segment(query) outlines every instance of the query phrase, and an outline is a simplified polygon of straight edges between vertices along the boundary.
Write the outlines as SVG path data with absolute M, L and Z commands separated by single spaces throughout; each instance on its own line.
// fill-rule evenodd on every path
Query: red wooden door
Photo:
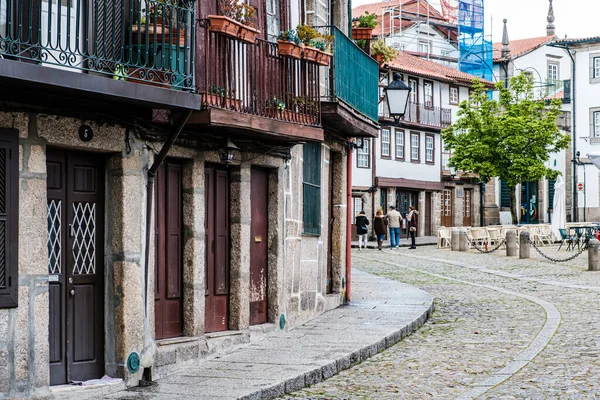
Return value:
M 441 222 L 442 226 L 447 227 L 453 227 L 453 216 L 452 209 L 453 211 L 452 193 L 452 189 L 447 188 L 442 191 L 442 211 Z
M 205 246 L 206 250 L 205 275 L 205 332 L 223 331 L 228 329 L 229 281 L 229 179 L 227 171 L 207 166 L 205 170 Z
M 253 168 L 251 174 L 251 245 L 250 252 L 250 324 L 259 324 L 268 322 L 268 301 L 267 297 L 268 291 L 268 184 L 268 171 L 264 169 Z
M 472 226 L 472 193 L 471 189 L 464 189 L 463 202 L 463 226 Z
M 181 336 L 183 332 L 182 262 L 182 166 L 173 160 L 167 160 L 158 171 L 155 184 L 155 335 L 157 339 Z
M 104 170 L 102 157 L 92 154 L 61 151 L 48 149 L 47 156 L 47 173 L 49 280 L 49 331 L 50 385 L 62 384 L 72 380 L 85 380 L 102 377 L 104 373 L 104 251 Z

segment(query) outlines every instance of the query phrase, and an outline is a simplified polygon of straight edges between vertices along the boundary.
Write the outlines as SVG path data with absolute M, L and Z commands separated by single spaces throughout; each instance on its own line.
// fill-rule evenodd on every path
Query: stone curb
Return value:
M 431 303 L 427 309 L 419 317 L 399 328 L 395 331 L 387 336 L 376 341 L 369 345 L 356 350 L 341 357 L 334 361 L 310 371 L 305 372 L 294 378 L 288 379 L 239 398 L 237 400 L 267 400 L 282 396 L 316 384 L 358 364 L 396 344 L 424 325 L 434 311 L 434 303 L 432 298 Z

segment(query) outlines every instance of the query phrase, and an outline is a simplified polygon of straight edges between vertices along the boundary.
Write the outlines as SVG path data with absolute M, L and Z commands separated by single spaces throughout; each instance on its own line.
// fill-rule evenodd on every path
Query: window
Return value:
M 366 139 L 362 139 L 363 146 L 362 147 L 357 149 L 357 167 L 360 168 L 369 168 L 370 166 L 370 140 Z
M 500 200 L 500 207 L 503 208 L 510 208 L 510 193 L 508 185 L 506 181 L 501 179 L 500 184 L 501 193 Z
M 419 161 L 420 145 L 420 134 L 418 133 L 411 133 L 411 160 L 415 161 Z
M 450 86 L 449 97 L 449 103 L 451 104 L 455 104 L 455 105 L 459 104 L 459 88 L 455 86 Z
M 426 135 L 425 139 L 425 143 L 426 147 L 425 148 L 426 152 L 425 157 L 425 161 L 428 163 L 434 163 L 434 137 L 430 135 Z
M 385 214 L 387 213 L 387 188 L 381 188 L 380 191 L 380 206 L 384 215 Z
M 307 234 L 320 235 L 321 203 L 321 143 L 306 143 L 303 147 L 303 233 Z
M 558 64 L 554 63 L 548 63 L 548 79 L 551 80 L 558 80 L 559 78 L 559 69 Z
M 280 21 L 279 0 L 267 0 L 266 3 L 267 29 L 268 40 L 275 43 L 280 32 Z
M 424 105 L 427 107 L 433 107 L 433 83 L 428 81 L 424 81 L 423 83 L 424 91 Z
M 590 83 L 599 83 L 600 81 L 600 53 L 591 53 L 590 56 Z
M 411 89 L 410 94 L 410 102 L 415 104 L 418 103 L 418 80 L 414 79 L 409 79 L 409 85 Z
M 419 53 L 430 54 L 431 49 L 431 45 L 429 41 L 425 41 L 421 40 L 418 43 L 418 51 L 421 52 Z
M 600 111 L 594 111 L 593 114 L 593 137 L 600 137 Z
M 358 216 L 363 209 L 363 202 L 361 197 L 354 197 L 352 198 L 353 202 L 353 209 L 352 207 L 353 213 L 352 218 L 352 222 L 353 224 L 357 216 Z
M 390 130 L 388 129 L 382 129 L 381 132 L 381 156 L 384 157 L 390 157 Z
M 405 144 L 404 135 L 404 131 L 400 130 L 397 129 L 395 135 L 395 155 L 396 159 L 403 159 L 405 158 L 404 151 Z
M 18 131 L 10 129 L 0 129 L 0 239 L 0 284 L 0 308 L 17 307 L 18 303 L 18 207 L 18 153 Z

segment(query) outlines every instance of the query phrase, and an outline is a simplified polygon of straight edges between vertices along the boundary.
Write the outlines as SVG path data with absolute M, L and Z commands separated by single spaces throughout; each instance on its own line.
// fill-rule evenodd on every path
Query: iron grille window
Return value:
M 18 131 L 10 129 L 0 129 L 0 256 L 0 308 L 17 307 L 18 303 L 18 204 Z
M 306 234 L 320 235 L 321 205 L 321 147 L 320 143 L 306 143 L 303 147 L 303 232 Z
M 362 148 L 358 148 L 357 151 L 357 167 L 360 168 L 369 168 L 370 152 L 370 140 L 366 139 L 363 139 L 363 144 Z

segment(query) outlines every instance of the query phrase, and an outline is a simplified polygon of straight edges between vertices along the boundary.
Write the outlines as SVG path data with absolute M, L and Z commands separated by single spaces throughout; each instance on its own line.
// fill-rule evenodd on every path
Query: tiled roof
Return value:
M 510 58 L 511 59 L 517 58 L 553 41 L 557 37 L 553 36 L 544 36 L 540 37 L 517 40 L 509 40 Z M 501 57 L 502 45 L 501 41 L 493 44 L 493 62 L 505 61 L 506 59 Z
M 385 66 L 398 71 L 446 82 L 458 84 L 462 86 L 472 86 L 473 79 L 478 79 L 484 83 L 487 87 L 494 88 L 494 83 L 460 71 L 456 69 L 439 64 L 435 62 L 411 55 L 405 52 L 401 52 L 399 56 L 390 62 L 384 64 Z
M 561 40 L 557 40 L 556 43 L 559 44 L 574 44 L 576 45 L 582 43 L 587 43 L 589 42 L 596 43 L 600 42 L 600 36 L 595 36 L 597 37 L 576 38 L 570 39 L 566 38 Z

